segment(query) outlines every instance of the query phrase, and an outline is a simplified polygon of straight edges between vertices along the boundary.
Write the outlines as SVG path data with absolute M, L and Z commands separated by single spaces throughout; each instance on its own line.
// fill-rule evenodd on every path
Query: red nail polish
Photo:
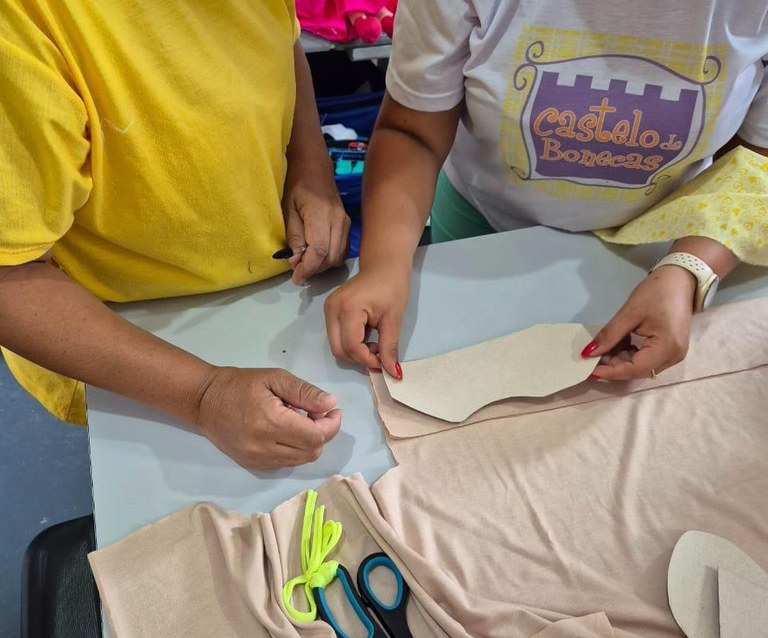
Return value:
M 398 381 L 403 379 L 403 374 L 401 366 L 399 362 L 395 362 L 395 368 Z
M 599 380 L 602 378 L 595 374 L 590 374 L 589 379 L 594 380 Z
M 595 341 L 591 341 L 590 343 L 585 346 L 580 355 L 585 358 L 589 357 L 598 347 L 598 345 Z
M 369 368 L 369 372 L 376 373 L 380 373 L 382 372 L 381 368 Z

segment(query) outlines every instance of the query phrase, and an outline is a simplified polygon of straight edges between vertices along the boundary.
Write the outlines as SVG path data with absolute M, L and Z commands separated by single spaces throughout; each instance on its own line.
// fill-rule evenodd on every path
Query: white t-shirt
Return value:
M 454 146 L 444 168 L 452 184 L 500 231 L 538 223 L 575 231 L 617 226 L 631 220 L 710 165 L 712 155 L 736 133 L 752 144 L 768 147 L 768 8 L 767 0 L 617 0 L 399 0 L 393 49 L 387 76 L 387 88 L 394 99 L 413 110 L 432 111 L 448 110 L 464 99 L 466 106 Z

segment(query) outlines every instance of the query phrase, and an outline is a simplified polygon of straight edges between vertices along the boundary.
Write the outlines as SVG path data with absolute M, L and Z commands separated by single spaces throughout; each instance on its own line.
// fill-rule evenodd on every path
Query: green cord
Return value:
M 303 521 L 301 541 L 301 564 L 303 573 L 285 584 L 282 591 L 282 599 L 287 612 L 291 618 L 298 622 L 310 622 L 316 619 L 317 613 L 316 605 L 312 593 L 312 589 L 327 586 L 335 576 L 338 565 L 338 561 L 325 561 L 338 542 L 342 532 L 342 523 L 333 520 L 323 521 L 325 506 L 315 507 L 317 492 L 310 489 L 307 493 Z M 295 587 L 303 584 L 309 610 L 305 612 L 297 610 L 292 604 L 292 595 Z

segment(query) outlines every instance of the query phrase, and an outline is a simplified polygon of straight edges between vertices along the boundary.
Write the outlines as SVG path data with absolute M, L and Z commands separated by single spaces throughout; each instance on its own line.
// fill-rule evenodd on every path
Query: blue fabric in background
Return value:
M 383 92 L 368 92 L 347 95 L 318 98 L 317 104 L 321 125 L 341 124 L 356 131 L 359 138 L 364 139 L 370 138 L 383 97 Z M 357 257 L 359 253 L 361 226 L 360 216 L 362 175 L 336 175 L 336 183 L 345 209 L 352 221 L 349 238 L 349 257 Z

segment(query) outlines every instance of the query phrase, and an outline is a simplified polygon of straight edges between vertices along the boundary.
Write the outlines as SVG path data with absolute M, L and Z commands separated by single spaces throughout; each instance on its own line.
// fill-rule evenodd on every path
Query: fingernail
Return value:
M 382 372 L 381 368 L 369 368 L 369 372 L 377 373 L 381 373 Z
M 589 357 L 598 347 L 598 345 L 595 341 L 591 341 L 591 342 L 587 344 L 581 352 L 581 356 L 585 358 Z
M 326 392 L 320 392 L 322 393 L 318 396 L 319 401 L 325 402 L 329 400 L 330 399 L 335 399 L 334 395 L 331 394 Z
M 396 376 L 398 380 L 402 380 L 403 378 L 403 374 L 401 366 L 399 362 L 396 362 L 395 364 Z
M 589 379 L 594 380 L 599 380 L 602 378 L 597 375 L 593 373 L 589 375 Z

